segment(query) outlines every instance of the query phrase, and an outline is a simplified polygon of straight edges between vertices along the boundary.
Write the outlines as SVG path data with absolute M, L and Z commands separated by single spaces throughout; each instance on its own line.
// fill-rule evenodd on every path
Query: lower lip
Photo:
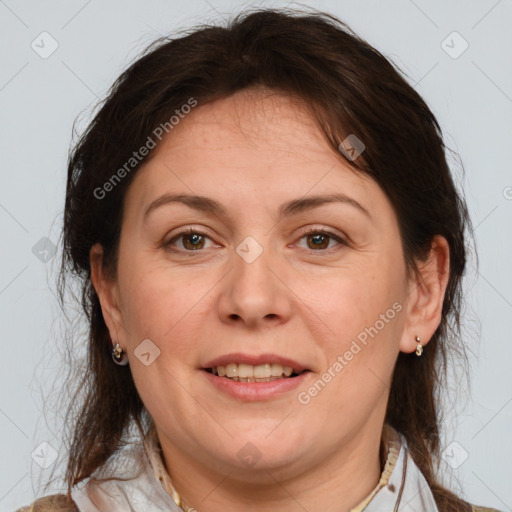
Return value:
M 260 400 L 271 399 L 294 389 L 303 384 L 311 372 L 307 370 L 295 377 L 279 379 L 267 382 L 241 382 L 232 380 L 228 378 L 217 376 L 205 370 L 201 370 L 211 384 L 221 391 L 236 398 L 244 400 Z

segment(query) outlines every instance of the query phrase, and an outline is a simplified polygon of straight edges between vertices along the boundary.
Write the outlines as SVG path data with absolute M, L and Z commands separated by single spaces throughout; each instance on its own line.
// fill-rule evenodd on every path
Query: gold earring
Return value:
M 416 338 L 415 338 L 418 343 L 417 342 L 416 353 L 417 356 L 421 356 L 423 351 L 423 348 L 420 342 L 420 339 L 417 335 Z
M 129 363 L 127 355 L 123 350 L 117 340 L 112 350 L 112 358 L 114 362 L 118 365 L 122 366 L 126 366 Z

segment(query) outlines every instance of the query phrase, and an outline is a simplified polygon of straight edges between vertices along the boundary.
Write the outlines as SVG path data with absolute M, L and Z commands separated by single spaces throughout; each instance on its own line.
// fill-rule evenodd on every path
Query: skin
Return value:
M 93 281 L 111 337 L 128 353 L 131 371 L 140 396 L 155 422 L 167 470 L 184 501 L 202 512 L 246 510 L 312 511 L 351 510 L 371 492 L 380 478 L 379 446 L 393 370 L 399 352 L 414 352 L 418 335 L 425 347 L 439 324 L 449 268 L 449 250 L 445 238 L 435 237 L 429 260 L 420 267 L 420 275 L 407 278 L 397 220 L 392 206 L 382 189 L 369 177 L 356 175 L 339 153 L 332 149 L 307 110 L 297 100 L 275 93 L 245 90 L 228 98 L 195 107 L 156 148 L 154 156 L 137 173 L 128 190 L 122 227 L 117 278 L 107 278 L 102 269 L 102 247 L 96 243 L 90 254 Z M 208 360 L 230 352 L 275 353 L 295 359 L 312 370 L 304 387 L 273 399 L 249 402 L 227 396 L 208 383 L 199 369 Z M 372 326 L 396 302 L 403 307 L 308 404 L 300 403 L 296 396 L 318 380 L 366 327 Z M 329 203 L 277 222 L 277 208 L 286 201 L 340 190 L 367 208 L 371 218 L 349 204 Z M 227 209 L 227 218 L 200 212 L 178 202 L 159 207 L 144 220 L 143 210 L 164 192 L 202 195 L 217 200 Z M 250 264 L 235 251 L 247 236 L 252 236 L 264 251 Z M 161 353 L 148 367 L 133 353 L 144 339 L 150 339 Z M 236 453 L 250 441 L 262 456 L 257 463 L 249 467 Z M 328 237 L 320 247 L 305 232 L 308 227 L 331 231 L 347 244 Z M 198 241 L 184 235 L 173 242 L 176 253 L 163 245 L 188 227 L 198 228 L 208 236 Z

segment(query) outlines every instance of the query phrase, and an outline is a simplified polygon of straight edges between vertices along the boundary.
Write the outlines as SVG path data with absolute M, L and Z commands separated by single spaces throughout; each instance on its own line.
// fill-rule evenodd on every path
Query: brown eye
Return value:
M 187 234 L 183 236 L 184 244 L 183 244 L 186 249 L 197 250 L 197 249 L 201 249 L 203 244 L 204 244 L 204 236 L 198 233 L 190 233 L 192 234 Z
M 326 249 L 328 246 L 330 237 L 324 233 L 317 233 L 319 234 L 308 235 L 306 236 L 307 240 L 311 242 L 311 246 L 307 246 L 310 247 L 314 249 Z
M 306 251 L 311 254 L 317 253 L 326 254 L 333 252 L 339 249 L 337 246 L 346 246 L 347 244 L 343 239 L 331 232 L 317 229 L 311 229 L 302 236 L 301 239 L 305 238 L 307 247 Z M 328 247 L 331 241 L 339 242 L 336 247 Z
M 164 244 L 165 247 L 174 252 L 194 252 L 204 249 L 205 240 L 210 238 L 204 233 L 195 229 L 189 229 L 180 233 L 179 233 Z M 178 240 L 182 240 L 182 243 L 176 247 Z

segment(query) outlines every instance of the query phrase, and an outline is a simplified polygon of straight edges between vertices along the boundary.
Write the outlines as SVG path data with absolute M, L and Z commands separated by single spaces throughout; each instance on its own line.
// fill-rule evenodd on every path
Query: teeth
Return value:
M 246 378 L 236 377 L 228 378 L 231 380 L 238 382 L 269 382 L 269 381 L 285 379 L 286 377 L 284 376 L 280 376 L 282 377 L 275 377 L 261 378 L 250 377 Z
M 282 376 L 289 377 L 293 372 L 293 368 L 288 366 L 284 366 L 280 364 L 268 363 L 256 366 L 242 363 L 231 363 L 225 366 L 219 366 L 212 368 L 212 373 L 220 376 L 224 376 L 235 380 L 250 381 L 254 381 L 254 379 L 266 379 L 263 381 L 273 380 L 276 378 L 281 378 Z
M 238 377 L 243 378 L 253 377 L 254 375 L 254 369 L 255 369 L 252 365 L 244 364 L 238 364 Z
M 273 376 L 277 377 L 281 375 L 273 375 L 272 372 L 272 365 L 268 363 L 267 364 L 259 365 L 254 367 L 254 377 L 257 378 L 268 378 Z
M 238 365 L 236 364 L 228 364 L 226 367 L 225 371 L 226 373 L 226 377 L 238 377 Z

